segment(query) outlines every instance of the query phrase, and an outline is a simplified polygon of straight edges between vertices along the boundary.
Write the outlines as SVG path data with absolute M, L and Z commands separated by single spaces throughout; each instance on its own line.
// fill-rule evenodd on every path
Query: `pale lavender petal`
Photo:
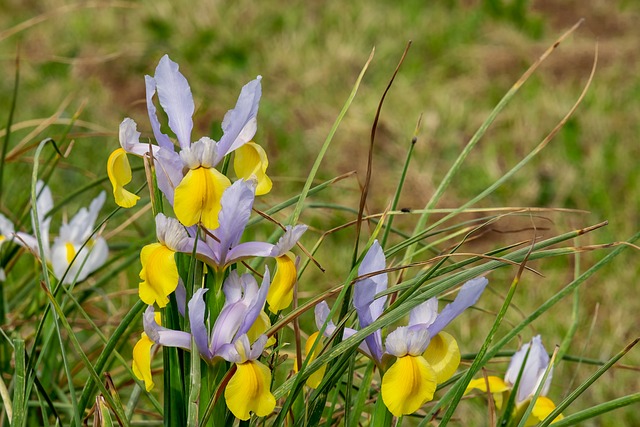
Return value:
M 549 363 L 549 357 L 543 345 L 542 345 L 540 336 L 538 335 L 529 343 L 524 344 L 520 350 L 513 355 L 505 376 L 505 382 L 511 385 L 515 383 L 520 372 L 522 369 L 522 374 L 516 398 L 517 403 L 521 403 L 534 395 L 536 390 L 541 382 L 545 372 Z M 551 372 L 542 390 L 542 395 L 546 395 L 550 386 Z M 529 352 L 525 366 L 522 368 L 528 350 Z
M 178 63 L 172 62 L 166 54 L 161 59 L 155 71 L 154 77 L 159 100 L 161 105 L 168 117 L 169 127 L 173 130 L 176 135 L 181 148 L 189 147 L 191 140 L 191 134 L 193 126 L 192 117 L 194 110 L 194 104 L 193 99 L 189 85 L 185 77 L 180 73 Z
M 159 149 L 155 151 L 154 163 L 158 187 L 165 196 L 171 205 L 173 205 L 175 189 L 180 183 L 184 176 L 182 162 L 178 153 L 164 149 Z
M 479 277 L 466 282 L 461 288 L 458 294 L 453 302 L 447 305 L 428 328 L 430 335 L 434 336 L 444 329 L 449 323 L 469 307 L 475 304 L 483 292 L 489 281 L 484 277 Z
M 274 245 L 266 242 L 246 242 L 238 245 L 233 248 L 226 254 L 226 258 L 223 265 L 227 265 L 236 262 L 252 257 L 271 257 L 272 255 Z
M 336 327 L 332 320 L 329 318 L 330 310 L 327 303 L 325 301 L 321 301 L 314 309 L 316 327 L 320 330 L 326 322 L 327 324 L 323 334 L 326 337 L 330 337 L 335 331 Z
M 321 329 L 328 317 L 330 310 L 326 302 L 322 301 L 316 306 L 314 310 L 316 325 L 319 331 Z M 329 319 L 323 335 L 329 339 L 336 331 L 336 327 L 332 320 Z M 344 340 L 356 334 L 358 331 L 354 329 L 345 327 L 344 330 L 342 339 Z M 358 349 L 371 358 L 373 358 L 365 341 L 362 341 L 359 346 Z
M 153 97 L 156 91 L 156 84 L 155 79 L 145 74 L 146 99 L 148 114 L 154 136 L 159 146 L 170 151 L 175 151 L 174 146 L 169 137 L 165 134 L 161 132 L 161 126 L 157 117 L 156 108 L 153 101 Z
M 199 351 L 202 356 L 210 360 L 213 356 L 209 349 L 208 333 L 205 322 L 206 305 L 204 299 L 204 295 L 207 291 L 207 289 L 201 289 L 196 290 L 188 304 L 190 326 L 192 335 Z
M 139 139 L 141 134 L 137 130 L 137 124 L 132 118 L 126 118 L 119 124 L 119 141 L 121 146 L 126 152 L 140 156 L 144 156 L 149 150 L 147 145 L 140 143 Z
M 220 357 L 225 360 L 232 363 L 242 363 L 242 360 L 236 348 L 233 343 L 227 343 L 219 347 L 214 354 L 214 357 Z
M 409 326 L 418 325 L 422 325 L 426 327 L 430 326 L 438 316 L 438 305 L 437 298 L 434 297 L 430 299 L 412 309 L 410 313 Z
M 268 340 L 267 335 L 263 334 L 258 337 L 256 341 L 252 344 L 251 349 L 248 355 L 248 360 L 257 360 L 261 355 L 265 347 Z
M 222 129 L 224 133 L 218 144 L 217 163 L 227 154 L 233 151 L 252 139 L 257 129 L 257 115 L 259 102 L 261 95 L 261 76 L 258 76 L 256 79 L 246 84 L 242 89 L 234 109 L 228 111 L 225 116 L 222 123 Z
M 301 237 L 308 228 L 308 226 L 302 224 L 294 226 L 289 225 L 285 227 L 285 233 L 273 247 L 271 255 L 273 257 L 277 257 L 282 255 L 291 250 L 297 243 Z
M 157 344 L 169 347 L 178 347 L 187 350 L 191 350 L 191 334 L 183 331 L 177 331 L 162 327 L 156 323 L 154 316 L 154 310 L 153 306 L 149 306 L 143 315 L 143 323 L 145 332 L 150 339 Z
M 175 294 L 177 305 L 178 311 L 180 315 L 184 317 L 185 313 L 186 305 L 186 289 L 183 282 L 181 278 L 179 278 L 178 286 L 176 287 Z
M 218 217 L 220 225 L 216 233 L 220 241 L 220 258 L 222 263 L 226 264 L 226 257 L 228 252 L 238 244 L 250 217 L 255 195 L 255 189 L 257 184 L 255 180 L 238 180 L 225 190 L 221 199 L 221 210 Z
M 353 302 L 358 315 L 361 328 L 364 328 L 377 319 L 383 312 L 387 297 L 385 296 L 374 299 L 377 294 L 387 290 L 387 274 L 383 273 L 357 281 L 354 286 Z M 358 270 L 358 276 L 363 276 L 384 270 L 386 261 L 383 250 L 377 240 L 375 240 L 365 256 Z
M 237 302 L 241 300 L 243 296 L 243 283 L 238 275 L 237 270 L 233 270 L 226 279 L 223 285 L 223 292 L 225 296 L 225 301 L 224 305 L 230 305 Z
M 14 233 L 15 239 L 15 243 L 30 250 L 34 255 L 39 256 L 38 244 L 36 239 L 34 236 L 27 234 L 23 232 Z
M 247 333 L 258 317 L 263 310 L 270 285 L 270 273 L 268 268 L 266 268 L 259 291 L 256 295 L 245 294 L 245 299 L 248 299 L 249 304 L 246 313 L 245 318 L 237 333 L 239 335 Z M 251 275 L 245 275 L 250 277 L 255 284 L 255 281 Z
M 246 315 L 246 307 L 242 301 L 240 301 L 224 307 L 216 320 L 212 331 L 210 347 L 211 354 L 217 355 L 221 346 L 232 342 Z

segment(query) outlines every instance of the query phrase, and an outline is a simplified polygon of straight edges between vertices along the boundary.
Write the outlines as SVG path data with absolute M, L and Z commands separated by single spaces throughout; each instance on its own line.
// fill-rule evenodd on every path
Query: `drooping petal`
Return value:
M 185 77 L 180 73 L 178 64 L 170 60 L 168 56 L 164 55 L 161 59 L 155 71 L 154 79 L 156 83 L 156 87 L 160 103 L 167 115 L 169 126 L 176 135 L 181 148 L 185 148 L 189 146 L 191 142 L 191 133 L 193 126 L 192 117 L 194 110 L 194 104 L 193 99 L 189 85 Z
M 291 304 L 293 297 L 293 290 L 297 277 L 296 269 L 293 254 L 288 253 L 276 258 L 277 268 L 274 278 L 267 295 L 267 301 L 269 304 L 269 309 L 272 313 L 276 313 L 281 310 L 286 308 Z
M 257 129 L 257 118 L 258 106 L 261 95 L 261 76 L 258 76 L 256 79 L 246 84 L 242 89 L 234 109 L 228 111 L 225 116 L 222 123 L 222 129 L 224 133 L 218 144 L 217 163 L 227 154 L 235 150 L 252 139 Z
M 161 127 L 156 112 L 156 108 L 153 102 L 153 96 L 156 91 L 156 84 L 155 79 L 145 74 L 146 100 L 148 115 L 150 121 L 154 136 L 160 147 L 174 152 L 174 147 L 169 137 L 165 134 L 161 132 Z
M 437 317 L 434 322 L 430 325 L 428 329 L 432 336 L 436 335 L 441 331 L 454 319 L 469 307 L 476 303 L 480 296 L 483 292 L 488 283 L 487 279 L 483 277 L 479 277 L 466 282 L 461 288 L 458 294 L 452 303 L 448 304 Z
M 526 422 L 525 426 L 533 426 L 539 423 L 543 420 L 555 409 L 556 405 L 548 398 L 544 396 L 539 396 L 535 403 L 531 413 L 529 417 Z M 563 419 L 564 417 L 561 413 L 552 422 L 552 424 Z
M 225 400 L 228 407 L 233 414 L 238 418 L 242 420 L 248 420 L 250 417 L 250 412 L 254 412 L 257 416 L 262 417 L 266 416 L 272 413 L 276 405 L 275 397 L 270 393 L 271 373 L 268 367 L 257 361 L 251 360 L 241 364 L 236 364 L 236 372 L 227 385 L 225 391 Z
M 175 260 L 175 253 L 165 246 L 159 243 L 153 243 L 143 247 L 140 256 L 142 267 L 139 276 L 142 281 L 139 283 L 139 295 L 142 301 L 150 305 L 157 303 L 159 307 L 165 307 L 169 301 L 168 295 L 172 293 L 176 288 L 179 280 L 179 276 Z
M 154 344 L 143 331 L 141 337 L 135 345 L 133 351 L 133 361 L 132 368 L 134 375 L 145 383 L 146 391 L 150 391 L 154 386 L 151 370 L 151 349 Z
M 255 192 L 257 196 L 269 193 L 272 187 L 272 180 L 265 174 L 268 166 L 268 159 L 265 150 L 260 146 L 253 142 L 249 142 L 235 150 L 234 165 L 234 170 L 237 177 L 246 180 L 255 177 L 258 183 Z
M 113 193 L 116 204 L 125 208 L 130 208 L 136 204 L 140 197 L 125 189 L 124 186 L 132 180 L 132 175 L 130 165 L 125 152 L 121 147 L 112 152 L 108 159 L 107 170 L 109 179 L 113 188 Z
M 154 307 L 149 305 L 143 314 L 143 322 L 144 330 L 150 340 L 157 344 L 164 346 L 181 348 L 187 350 L 191 350 L 191 342 L 192 336 L 190 333 L 183 331 L 169 329 L 164 327 L 159 324 L 159 313 L 155 313 Z
M 460 363 L 460 351 L 456 340 L 449 334 L 445 332 L 441 332 L 434 337 L 432 337 L 430 342 L 423 355 L 423 356 L 435 371 L 437 378 L 437 383 L 440 384 L 452 377 L 455 373 Z
M 425 403 L 433 399 L 436 388 L 436 374 L 426 360 L 420 356 L 408 356 L 399 357 L 396 361 L 383 375 L 381 388 L 382 398 L 385 404 L 391 413 L 397 417 L 415 412 Z
M 196 224 L 200 222 L 207 228 L 212 230 L 217 228 L 219 224 L 218 217 L 221 207 L 220 202 L 225 189 L 231 185 L 229 179 L 213 168 L 196 168 L 188 171 L 186 175 L 175 190 L 174 197 L 174 210 L 177 218 L 184 225 L 188 227 Z

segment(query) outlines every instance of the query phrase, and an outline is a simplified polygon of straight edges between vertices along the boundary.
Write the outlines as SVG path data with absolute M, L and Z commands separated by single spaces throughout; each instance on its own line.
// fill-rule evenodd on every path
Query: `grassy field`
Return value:
M 377 130 L 368 213 L 382 212 L 392 198 L 416 124 L 422 120 L 399 207 L 421 210 L 460 151 L 508 89 L 556 38 L 583 17 L 585 21 L 533 75 L 471 153 L 438 207 L 451 209 L 469 200 L 505 173 L 540 142 L 568 112 L 586 84 L 597 53 L 596 75 L 581 106 L 541 154 L 477 208 L 532 206 L 575 209 L 587 212 L 546 212 L 534 220 L 538 235 L 546 236 L 608 220 L 608 226 L 578 240 L 576 246 L 624 240 L 637 231 L 640 217 L 640 119 L 640 6 L 631 0 L 545 1 L 372 1 L 292 2 L 285 8 L 277 1 L 216 2 L 195 0 L 178 7 L 169 1 L 103 2 L 28 1 L 8 0 L 0 4 L 0 120 L 4 129 L 11 106 L 17 56 L 20 70 L 17 102 L 5 167 L 0 212 L 16 219 L 24 206 L 35 145 L 44 138 L 60 139 L 67 131 L 75 144 L 50 178 L 55 201 L 87 182 L 106 177 L 105 164 L 109 153 L 117 147 L 118 124 L 125 116 L 136 119 L 144 136 L 151 136 L 144 100 L 144 74 L 152 74 L 158 59 L 167 52 L 190 81 L 196 104 L 194 135 L 220 136 L 221 119 L 234 102 L 241 85 L 258 75 L 264 76 L 257 139 L 268 151 L 275 190 L 260 202 L 268 207 L 299 192 L 316 156 L 372 48 L 376 53 L 353 104 L 340 126 L 318 176 L 319 181 L 352 171 L 358 171 L 311 201 L 300 220 L 313 228 L 305 240 L 309 246 L 325 231 L 354 219 L 359 197 L 366 170 L 371 127 L 380 98 L 409 39 L 413 44 L 385 101 Z M 605 361 L 638 335 L 638 250 L 629 250 L 580 288 L 579 327 L 569 351 L 571 355 Z M 606 254 L 606 250 L 531 264 L 545 276 L 525 275 L 503 328 L 522 317 Z M 138 265 L 134 257 L 130 268 L 86 300 L 87 309 L 107 336 L 135 299 Z M 350 268 L 353 229 L 332 233 L 316 255 L 325 273 L 312 268 L 300 289 L 302 298 L 341 282 Z M 472 321 L 452 325 L 465 352 L 472 352 L 482 342 L 516 269 L 506 269 L 491 274 L 491 293 L 481 301 Z M 566 412 L 576 411 L 638 390 L 639 351 L 634 348 L 619 367 L 608 372 Z M 106 225 L 112 254 L 138 239 L 141 246 L 154 238 L 151 213 L 135 218 L 135 212 L 121 212 Z M 466 252 L 477 252 L 533 237 L 530 216 L 509 216 L 464 247 Z M 572 300 L 568 298 L 535 323 L 531 334 L 541 333 L 548 349 L 561 342 L 572 322 Z M 556 370 L 550 395 L 558 400 L 595 371 L 595 366 L 564 362 Z M 638 410 L 628 407 L 585 424 L 607 426 L 640 425 Z M 2 328 L 9 335 L 20 330 L 28 340 L 30 329 L 21 326 L 38 313 L 14 310 Z M 487 417 L 480 398 L 459 407 L 459 425 Z M 9 273 L 6 290 L 15 293 L 23 272 L 34 267 L 22 259 Z M 417 216 L 405 215 L 394 223 L 409 233 Z M 87 196 L 71 201 L 69 215 L 88 201 Z M 122 231 L 117 227 L 129 218 L 132 224 Z M 108 210 L 116 207 L 109 197 Z

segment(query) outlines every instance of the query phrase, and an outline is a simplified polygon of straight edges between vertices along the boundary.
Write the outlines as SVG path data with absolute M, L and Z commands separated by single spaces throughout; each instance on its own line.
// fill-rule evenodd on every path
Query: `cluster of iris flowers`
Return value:
M 145 76 L 148 115 L 157 145 L 141 142 L 136 123 L 127 117 L 120 125 L 120 147 L 108 158 L 108 174 L 116 203 L 123 207 L 133 207 L 140 197 L 124 188 L 133 180 L 127 154 L 143 157 L 154 173 L 153 180 L 171 207 L 176 218 L 158 212 L 155 218 L 157 242 L 142 247 L 139 296 L 148 306 L 143 316 L 143 331 L 133 351 L 133 371 L 149 392 L 154 385 L 151 367 L 152 350 L 156 345 L 196 351 L 210 366 L 225 361 L 235 365 L 235 373 L 226 385 L 224 394 L 227 407 L 238 419 L 247 420 L 253 414 L 262 417 L 273 413 L 277 403 L 271 391 L 272 377 L 269 367 L 260 361 L 272 343 L 265 333 L 271 326 L 269 312 L 276 316 L 291 305 L 297 276 L 296 258 L 291 251 L 308 227 L 304 225 L 289 225 L 276 243 L 242 241 L 242 236 L 250 218 L 255 198 L 271 191 L 272 183 L 266 173 L 268 161 L 265 151 L 252 140 L 257 130 L 257 114 L 261 91 L 261 76 L 244 86 L 234 108 L 228 111 L 222 123 L 223 134 L 219 142 L 205 136 L 192 143 L 194 103 L 189 85 L 175 63 L 165 56 L 160 61 L 153 77 Z M 376 330 L 361 343 L 359 351 L 374 362 L 381 374 L 381 399 L 395 417 L 413 413 L 433 398 L 436 388 L 455 373 L 461 360 L 457 341 L 442 329 L 479 299 L 488 283 L 487 278 L 479 277 L 464 284 L 454 300 L 439 313 L 437 298 L 425 301 L 410 312 L 408 325 L 390 331 Z M 375 240 L 363 258 L 354 287 L 353 302 L 360 328 L 365 328 L 381 316 L 387 307 L 387 283 L 386 262 L 382 246 Z M 215 285 L 207 287 L 205 280 L 187 290 L 175 259 L 177 252 L 194 256 L 216 274 Z M 314 332 L 306 343 L 307 357 L 314 358 L 321 348 L 315 341 L 334 336 L 337 329 L 330 317 L 327 302 L 321 302 L 315 308 L 316 324 L 324 336 Z M 168 306 L 172 293 L 186 330 L 176 330 L 163 326 L 161 312 Z M 252 268 L 243 273 L 241 262 L 252 257 L 275 258 L 275 275 L 266 266 L 258 281 Z M 177 142 L 162 132 L 154 100 L 156 95 Z M 232 152 L 235 182 L 216 168 Z M 316 388 L 323 377 L 324 366 L 308 378 L 307 385 Z M 343 329 L 343 339 L 358 332 L 348 327 Z

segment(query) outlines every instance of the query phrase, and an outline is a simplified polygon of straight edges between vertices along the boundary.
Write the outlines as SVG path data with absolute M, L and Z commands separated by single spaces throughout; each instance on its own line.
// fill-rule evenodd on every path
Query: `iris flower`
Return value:
M 270 326 L 262 321 L 264 317 L 263 310 L 270 283 L 270 276 L 267 268 L 260 288 L 251 274 L 238 275 L 237 270 L 231 271 L 223 286 L 225 303 L 210 333 L 207 329 L 206 308 L 204 296 L 208 289 L 198 289 L 188 304 L 188 312 L 191 332 L 177 331 L 160 326 L 155 316 L 154 308 L 150 305 L 145 312 L 143 318 L 145 333 L 136 346 L 139 351 L 134 351 L 135 374 L 150 388 L 150 350 L 153 343 L 165 346 L 174 347 L 190 350 L 192 337 L 202 358 L 211 364 L 222 359 L 236 364 L 236 371 L 227 385 L 225 392 L 225 400 L 232 413 L 241 420 L 248 420 L 252 411 L 258 416 L 265 416 L 271 413 L 275 407 L 275 397 L 270 393 L 271 375 L 270 369 L 257 360 L 267 344 L 268 339 L 264 332 Z M 260 330 L 255 330 L 256 323 L 260 326 Z M 249 337 L 258 337 L 253 340 Z
M 384 403 L 393 415 L 398 416 L 414 413 L 425 403 L 432 400 L 437 385 L 445 381 L 455 373 L 460 360 L 460 352 L 456 341 L 452 336 L 442 331 L 449 323 L 477 301 L 488 283 L 487 278 L 481 277 L 466 282 L 461 288 L 455 300 L 438 313 L 437 298 L 432 298 L 417 306 L 411 311 L 408 326 L 399 327 L 388 335 L 383 346 L 381 329 L 365 338 L 359 349 L 376 363 L 383 373 L 381 393 Z M 357 281 L 354 287 L 354 305 L 358 316 L 360 328 L 364 328 L 380 317 L 385 308 L 386 296 L 375 298 L 375 296 L 387 288 L 387 274 L 383 273 Z M 375 241 L 364 258 L 358 271 L 358 276 L 365 276 L 385 269 L 385 257 L 379 243 Z M 319 329 L 326 323 L 325 336 L 331 336 L 336 327 L 328 317 L 329 309 L 326 303 L 322 302 L 315 308 L 316 322 Z M 345 328 L 344 334 L 345 338 L 356 333 L 355 329 Z
M 173 207 L 179 221 L 187 227 L 200 223 L 211 230 L 217 228 L 221 197 L 230 183 L 229 179 L 216 170 L 215 166 L 229 153 L 242 148 L 236 155 L 234 168 L 239 178 L 247 179 L 254 175 L 258 180 L 258 194 L 266 194 L 271 188 L 271 180 L 265 175 L 268 162 L 264 150 L 254 143 L 250 143 L 257 130 L 257 112 L 261 93 L 260 76 L 243 87 L 234 109 L 228 111 L 222 123 L 223 136 L 217 142 L 207 136 L 191 143 L 193 124 L 194 102 L 188 82 L 179 71 L 178 63 L 172 62 L 166 54 L 160 61 L 153 77 L 145 76 L 148 115 L 157 145 L 150 145 L 139 142 L 139 133 L 133 120 L 126 118 L 120 126 L 120 148 L 112 153 L 108 162 L 108 172 L 116 201 L 122 207 L 132 207 L 137 201 L 138 197 L 123 188 L 131 181 L 131 172 L 126 153 L 142 156 L 153 155 L 158 186 Z M 161 106 L 167 115 L 169 127 L 175 134 L 180 150 L 176 152 L 175 147 L 168 135 L 162 133 L 153 98 L 156 92 Z
M 531 342 L 523 345 L 521 349 L 513 355 L 506 373 L 504 379 L 494 376 L 472 380 L 467 387 L 466 393 L 474 389 L 478 389 L 484 392 L 491 391 L 497 409 L 501 409 L 504 399 L 508 399 L 508 395 L 513 392 L 513 387 L 522 370 L 522 373 L 515 400 L 516 405 L 515 412 L 516 418 L 519 413 L 521 417 L 542 381 L 550 361 L 549 356 L 542 343 L 540 335 L 533 337 Z M 555 404 L 545 395 L 548 393 L 553 372 L 549 372 L 540 394 L 525 425 L 532 426 L 540 422 L 555 409 Z M 553 422 L 560 421 L 564 417 L 560 415 Z M 527 357 L 526 364 L 523 363 Z
M 106 196 L 103 191 L 93 200 L 88 208 L 81 208 L 69 222 L 64 221 L 60 228 L 59 235 L 54 239 L 53 246 L 50 246 L 49 233 L 51 218 L 48 214 L 54 206 L 51 191 L 42 181 L 38 181 L 36 187 L 38 196 L 36 204 L 45 261 L 52 268 L 54 276 L 60 280 L 64 275 L 63 284 L 69 284 L 85 280 L 88 276 L 104 264 L 108 256 L 108 247 L 104 238 L 92 236 L 93 231 L 98 214 L 105 201 Z M 20 245 L 27 248 L 34 254 L 40 254 L 36 237 L 23 232 L 17 232 L 15 242 Z M 35 229 L 35 221 L 32 225 Z

